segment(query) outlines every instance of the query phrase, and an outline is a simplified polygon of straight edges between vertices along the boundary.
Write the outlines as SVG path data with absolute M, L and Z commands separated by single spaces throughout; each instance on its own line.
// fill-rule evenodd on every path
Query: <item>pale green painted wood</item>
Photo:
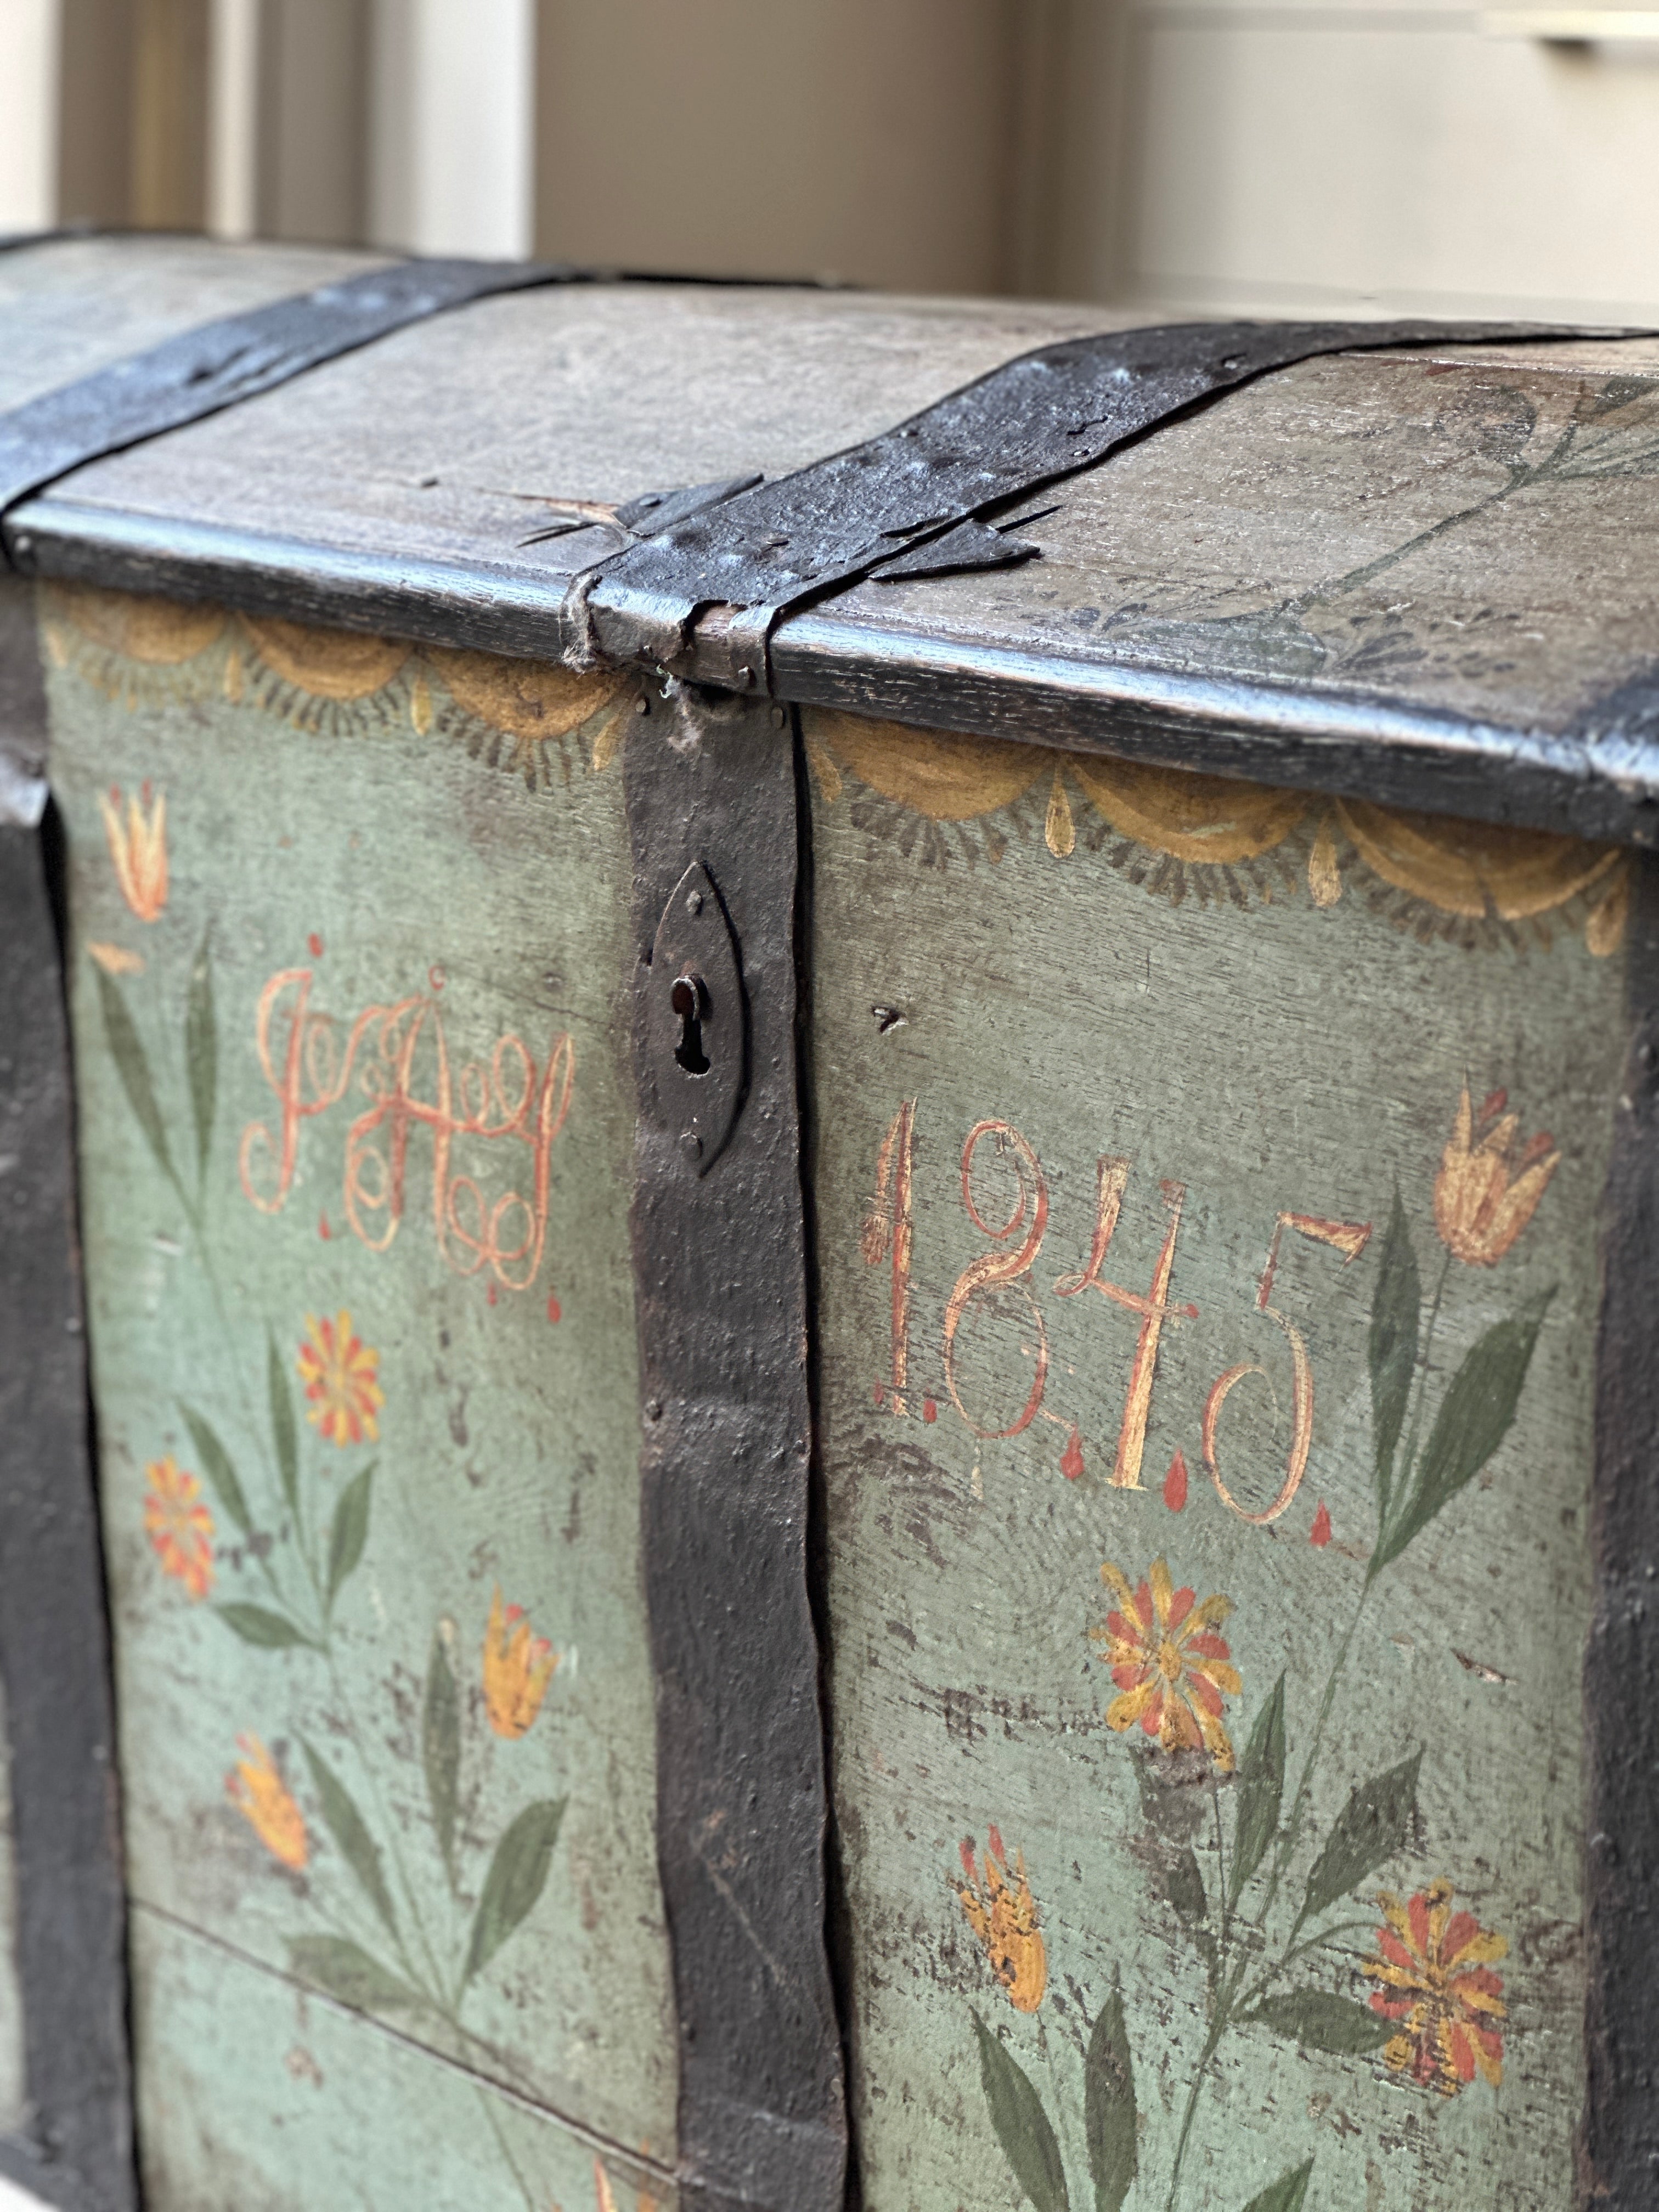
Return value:
M 616 2212 L 668 2212 L 674 2200 L 660 2176 L 413 2045 L 258 1969 L 141 1906 L 134 1919 L 135 2033 L 140 2063 L 140 2127 L 147 2203 L 199 2212 L 317 2212 L 323 2207 L 392 2212 L 612 2212 L 600 2198 L 593 2166 L 601 2160 Z
M 637 1565 L 637 1389 L 626 1222 L 631 1133 L 614 1003 L 627 963 L 627 852 L 619 769 L 606 769 L 604 712 L 559 744 L 518 748 L 463 714 L 434 667 L 392 653 L 362 698 L 363 665 L 295 663 L 295 641 L 179 623 L 158 665 L 90 601 L 49 618 L 54 787 L 67 823 L 88 1303 L 118 1689 L 125 1830 L 134 1899 L 240 1954 L 258 1972 L 234 2034 L 201 1996 L 172 1998 L 165 1976 L 146 2000 L 139 2084 L 151 2170 L 170 2177 L 155 2207 L 242 2202 L 258 2095 L 247 2079 L 260 2007 L 292 2005 L 276 1977 L 319 1979 L 350 1995 L 349 1942 L 428 2000 L 356 1990 L 404 2036 L 613 2142 L 672 2161 L 675 2087 L 666 1944 L 655 1869 L 653 1697 Z M 575 1058 L 568 1113 L 550 1152 L 545 1252 L 527 1289 L 513 1263 L 465 1274 L 473 1196 L 459 1180 L 441 1251 L 429 1127 L 410 1127 L 406 1212 L 387 1250 L 354 1234 L 344 1197 L 349 1128 L 393 1065 L 365 1033 L 348 1095 L 302 1124 L 291 1189 L 279 1209 L 260 1211 L 242 1183 L 273 1206 L 281 1106 L 257 1054 L 260 995 L 282 971 L 272 1058 L 278 1074 L 302 974 L 342 1052 L 365 1008 L 400 1006 L 422 1029 L 408 1094 L 431 1102 L 441 1023 L 456 1118 L 504 1115 L 461 1068 L 517 1036 L 540 1082 L 568 1036 Z M 337 1442 L 309 1421 L 298 1358 L 308 1319 L 341 1314 L 375 1358 L 379 1439 Z M 395 2138 L 412 2174 L 443 2131 L 411 2070 L 394 2109 L 356 2108 L 366 2165 L 308 2201 L 407 2205 L 411 2195 L 372 2172 Z M 100 813 L 100 793 L 166 794 L 166 908 L 148 921 L 124 898 Z M 213 1516 L 211 1589 L 196 1596 L 146 1534 L 147 1470 L 172 1455 Z M 538 1645 L 518 1650 L 520 1705 L 492 1726 L 483 1654 L 496 1591 L 560 1656 L 550 1682 Z M 530 1144 L 457 1132 L 447 1176 L 476 1178 L 484 1209 L 535 1186 Z M 201 1178 L 189 1054 L 193 975 L 206 943 L 216 1037 L 216 1102 Z M 176 2068 L 241 2115 L 212 2130 L 212 2187 L 162 2088 Z M 333 1516 L 374 1464 L 367 1535 L 323 1629 Z M 145 1058 L 171 1172 L 164 1171 L 117 1062 L 122 1009 Z M 257 1738 L 275 1764 L 260 1830 L 227 1793 L 249 1749 Z M 423 1732 L 434 1638 L 453 1687 L 453 1819 L 443 1727 Z M 295 1423 L 299 1521 L 284 1498 L 268 1344 Z M 286 1613 L 311 1641 L 265 1649 L 241 1606 Z M 214 1468 L 206 1423 L 235 1469 L 252 1534 Z M 341 2018 L 330 2031 L 340 2046 L 382 2032 Z M 491 751 L 528 762 L 542 788 L 489 763 Z M 487 1880 L 499 1846 L 518 1869 L 504 1888 Z M 520 1240 L 526 1208 L 502 1216 L 499 1243 Z M 516 1093 L 524 1065 L 508 1047 L 501 1082 Z M 344 2086 L 337 2154 L 351 2166 Z
M 879 795 L 828 720 L 808 722 L 816 768 L 813 1069 L 836 1802 L 854 2000 L 854 2095 L 869 2212 L 997 2212 L 1045 2196 L 1038 2125 L 1036 2192 L 1020 2188 L 994 2126 L 975 2046 L 976 2011 L 1047 2109 L 1075 2212 L 1097 2205 L 1086 2147 L 1084 2043 L 1120 1984 L 1139 2115 L 1127 2212 L 1164 2212 L 1207 2029 L 1201 1936 L 1218 1942 L 1216 1819 L 1231 1861 L 1243 1784 L 1103 1720 L 1119 1692 L 1087 1637 L 1115 1604 L 1098 1572 L 1110 1560 L 1136 1584 L 1162 1557 L 1177 1587 L 1233 1601 L 1222 1634 L 1243 1684 L 1224 1709 L 1239 1755 L 1284 1669 L 1290 1802 L 1332 1664 L 1358 1613 L 1303 1828 L 1266 1921 L 1267 1960 L 1282 1951 L 1316 1856 L 1357 1784 L 1422 1753 L 1413 1832 L 1315 1926 L 1354 1923 L 1278 1984 L 1366 2003 L 1384 1888 L 1405 1899 L 1444 1877 L 1481 1929 L 1503 1936 L 1503 2078 L 1442 2094 L 1371 2053 L 1316 2056 L 1264 2024 L 1235 2027 L 1202 2081 L 1176 2202 L 1187 2212 L 1236 2212 L 1311 2157 L 1307 2212 L 1534 2212 L 1568 2205 L 1582 2075 L 1580 1660 L 1590 1603 L 1587 1531 L 1598 1213 L 1622 1051 L 1622 957 L 1595 957 L 1556 913 L 1551 945 L 1468 950 L 1392 927 L 1341 830 L 1317 854 L 1318 811 L 1286 836 L 1270 903 L 1247 868 L 1204 871 L 1105 830 L 1066 767 L 999 809 L 991 753 L 928 784 L 890 732 Z M 1513 1429 L 1483 1469 L 1360 1600 L 1376 1531 L 1367 1334 L 1396 1182 L 1428 1304 L 1447 1267 L 1428 1412 L 1480 1334 L 1555 1286 Z M 1466 1074 L 1475 1096 L 1505 1086 L 1523 1129 L 1553 1131 L 1562 1157 L 1531 1221 L 1494 1267 L 1449 1261 L 1435 1231 L 1433 1186 Z M 996 1243 L 969 1221 L 959 1179 L 964 1141 L 981 1119 L 1012 1124 L 1041 1158 L 1051 1211 L 1030 1276 L 969 1301 L 958 1333 L 958 1387 L 985 1430 L 1012 1425 L 1033 1385 L 1040 1313 L 1050 1356 L 1042 1412 L 1015 1437 L 977 1438 L 951 1401 L 941 1344 L 952 1288 Z M 1056 1295 L 1088 1262 L 1100 1155 L 1131 1161 L 1103 1279 L 1145 1296 L 1170 1219 L 1159 1181 L 1187 1187 L 1168 1297 L 1198 1312 L 1164 1325 L 1139 1492 L 1109 1483 L 1141 1317 L 1092 1292 Z M 1226 1510 L 1205 1472 L 1200 1420 L 1211 1384 L 1237 1362 L 1261 1364 L 1228 1399 L 1217 1426 L 1223 1476 L 1252 1510 L 1279 1488 L 1292 1413 L 1288 1341 L 1255 1302 L 1276 1216 L 1285 1210 L 1374 1227 L 1357 1260 L 1287 1231 L 1271 1303 L 1305 1333 L 1316 1388 L 1311 1459 L 1290 1509 L 1261 1528 Z M 1016 1881 L 1022 1852 L 1046 1953 L 1046 1994 L 1018 2010 L 968 1924 L 959 1845 L 971 1838 L 980 1885 L 994 1822 Z M 907 1412 L 891 1406 L 891 1257 L 860 1246 L 878 1183 L 878 1149 L 903 1102 L 914 1099 L 913 1274 Z M 974 1160 L 974 1197 L 992 1231 L 1017 1210 L 1014 1155 L 986 1138 Z M 973 815 L 962 828 L 924 821 L 903 793 Z M 1323 911 L 1308 896 L 1309 863 L 1344 889 Z M 1241 1899 L 1248 1924 L 1261 1911 L 1273 1852 Z M 1182 1511 L 1160 1490 L 1178 1450 L 1188 1478 Z M 1448 917 L 1389 895 L 1427 935 Z M 1064 1475 L 1074 1424 L 1083 1473 Z

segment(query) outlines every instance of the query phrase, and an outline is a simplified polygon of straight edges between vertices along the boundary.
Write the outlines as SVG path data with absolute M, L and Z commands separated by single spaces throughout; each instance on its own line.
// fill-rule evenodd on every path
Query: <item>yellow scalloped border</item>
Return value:
M 305 730 L 349 734 L 405 719 L 422 736 L 434 731 L 459 741 L 474 757 L 521 777 L 532 789 L 549 786 L 557 769 L 568 775 L 570 740 L 586 737 L 588 769 L 601 772 L 617 749 L 624 678 L 611 671 L 580 676 L 555 664 L 410 644 L 383 636 L 80 586 L 53 585 L 41 587 L 41 631 L 52 660 L 129 708 L 219 696 L 235 704 L 251 703 Z
M 1581 932 L 1592 953 L 1607 956 L 1622 944 L 1628 909 L 1628 858 L 1620 848 L 1551 833 L 1452 819 L 1188 771 L 929 730 L 808 708 L 802 714 L 809 760 L 825 804 L 839 802 L 849 781 L 909 820 L 896 830 L 901 848 L 938 861 L 952 849 L 999 861 L 1011 836 L 1036 833 L 1035 798 L 1042 785 L 1042 842 L 1055 860 L 1069 860 L 1081 838 L 1156 892 L 1244 905 L 1284 895 L 1302 880 L 1316 907 L 1334 907 L 1353 877 L 1370 902 L 1407 933 L 1470 944 L 1551 942 L 1553 924 Z M 865 809 L 865 826 L 881 827 L 879 808 Z M 964 835 L 970 824 L 981 832 L 977 846 Z

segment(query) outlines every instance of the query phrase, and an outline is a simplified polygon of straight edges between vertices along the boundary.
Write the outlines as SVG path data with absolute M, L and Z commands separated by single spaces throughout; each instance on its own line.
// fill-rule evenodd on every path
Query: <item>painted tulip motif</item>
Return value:
M 546 1639 L 534 1637 L 521 1607 L 504 1605 L 500 1585 L 495 1586 L 483 1651 L 483 1680 L 486 1710 L 491 1728 L 500 1736 L 511 1741 L 522 1737 L 534 1723 L 561 1657 Z
M 1449 1253 L 1466 1264 L 1492 1267 L 1510 1250 L 1532 1218 L 1562 1156 L 1550 1134 L 1540 1132 L 1529 1139 L 1516 1160 L 1513 1157 L 1520 1116 L 1506 1111 L 1507 1092 L 1497 1090 L 1483 1103 L 1477 1125 L 1466 1079 L 1435 1185 L 1434 1201 L 1437 1230 Z
M 1378 1955 L 1364 1962 L 1363 1973 L 1382 1985 L 1370 1995 L 1370 2006 L 1382 2019 L 1401 2024 L 1382 2054 L 1390 2068 L 1449 2096 L 1456 2094 L 1479 2074 L 1495 2089 L 1502 2083 L 1503 2022 L 1506 2015 L 1502 1979 L 1489 1969 L 1509 1951 L 1505 1937 L 1483 1928 L 1468 1911 L 1451 1911 L 1453 1885 L 1442 1878 L 1404 1901 L 1385 1891 L 1379 1899 L 1387 1923 L 1375 1937 Z
M 153 924 L 166 908 L 168 889 L 165 793 L 153 793 L 150 783 L 145 782 L 141 794 L 127 798 L 125 820 L 121 814 L 123 794 L 118 787 L 99 800 L 106 836 L 118 883 L 127 905 L 139 921 Z
M 1231 1600 L 1218 1593 L 1197 1603 L 1193 1588 L 1175 1589 L 1166 1562 L 1159 1558 L 1135 1588 L 1112 1562 L 1101 1565 L 1101 1581 L 1118 1601 L 1115 1609 L 1088 1632 L 1120 1692 L 1104 1715 L 1109 1727 L 1121 1734 L 1138 1723 L 1164 1750 L 1207 1750 L 1218 1773 L 1232 1773 L 1236 1765 L 1234 1749 L 1224 1721 L 1224 1696 L 1240 1696 L 1243 1686 L 1225 1641 L 1216 1632 L 1232 1612 Z
M 307 1419 L 325 1438 L 341 1447 L 378 1440 L 378 1412 L 385 1405 L 385 1394 L 378 1380 L 379 1354 L 354 1334 L 349 1312 L 343 1309 L 333 1320 L 307 1316 L 307 1337 L 299 1348 L 296 1364 L 305 1387 Z
M 957 1893 L 965 1916 L 997 1978 L 1018 2011 L 1034 2014 L 1041 2005 L 1047 1986 L 1047 1954 L 1022 1852 L 1017 1853 L 1012 1870 L 999 1829 L 994 1824 L 989 1829 L 981 1885 L 971 1838 L 962 1841 L 960 1855 L 969 1886 Z
M 200 1601 L 210 1593 L 215 1578 L 213 1545 L 216 1530 L 212 1512 L 202 1499 L 202 1486 L 195 1475 L 180 1468 L 170 1453 L 144 1468 L 147 1493 L 143 1504 L 145 1532 L 165 1574 L 182 1583 L 191 1600 Z
M 266 1849 L 283 1865 L 296 1872 L 306 1868 L 310 1852 L 304 1816 L 263 1742 L 254 1735 L 241 1735 L 236 1741 L 243 1756 L 225 1781 L 226 1796 L 242 1814 Z

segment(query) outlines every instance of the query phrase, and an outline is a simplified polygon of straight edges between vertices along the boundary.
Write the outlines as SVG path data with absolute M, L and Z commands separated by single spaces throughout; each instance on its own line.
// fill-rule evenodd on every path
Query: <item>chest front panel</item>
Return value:
M 637 1387 L 626 1220 L 632 1123 L 618 1012 L 629 873 L 613 682 L 87 592 L 45 601 L 55 786 L 67 824 L 85 1235 L 135 1934 L 140 2113 L 148 2184 L 158 2204 L 434 2202 L 434 2174 L 464 2175 L 470 2203 L 592 2203 L 596 2148 L 619 2204 L 662 2203 L 674 2148 L 675 2067 L 654 1839 L 652 1692 L 637 1560 Z
M 1622 1049 L 1624 860 L 1598 848 L 809 714 L 816 877 L 813 1061 L 836 1811 L 849 1958 L 855 2113 L 869 2203 L 889 2208 L 1301 2206 L 1510 2208 L 1568 2203 L 1583 2085 L 1580 1658 L 1589 1617 L 1589 1495 L 1597 1226 Z

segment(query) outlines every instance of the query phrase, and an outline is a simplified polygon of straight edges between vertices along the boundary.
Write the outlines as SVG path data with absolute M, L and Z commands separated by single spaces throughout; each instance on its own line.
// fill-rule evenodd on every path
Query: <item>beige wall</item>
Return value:
M 1444 5 L 1147 0 L 1126 10 L 1120 95 L 1126 120 L 1115 287 L 1121 293 L 1257 313 L 1351 306 L 1651 319 L 1659 305 L 1659 264 L 1650 211 L 1659 204 L 1659 42 L 1552 43 L 1521 35 L 1492 35 L 1480 10 Z M 1096 289 L 1104 270 L 1079 267 L 1083 289 Z
M 1649 213 L 1659 197 L 1659 37 L 1550 43 L 1449 0 L 0 0 L 0 230 L 57 217 L 188 225 L 431 251 L 538 252 L 581 261 L 744 275 L 819 275 L 922 290 L 1014 290 L 1250 313 L 1398 307 L 1659 319 L 1659 270 Z
M 880 285 L 974 292 L 1005 289 L 1014 275 L 1022 17 L 1035 11 L 1010 0 L 540 0 L 537 236 L 541 251 L 585 261 L 770 276 L 819 275 Z

